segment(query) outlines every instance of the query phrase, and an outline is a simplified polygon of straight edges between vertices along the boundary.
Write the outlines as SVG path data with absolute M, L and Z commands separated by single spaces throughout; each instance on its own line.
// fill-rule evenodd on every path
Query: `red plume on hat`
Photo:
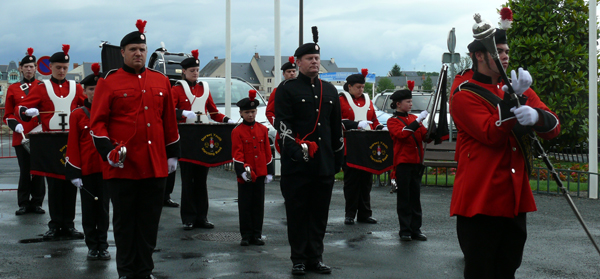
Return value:
M 70 49 L 70 45 L 66 44 L 63 44 L 62 47 L 62 49 L 65 55 L 68 55 L 68 53 Z
M 137 27 L 139 32 L 143 34 L 146 31 L 144 30 L 147 22 L 148 21 L 144 20 L 138 19 L 136 23 L 136 27 Z
M 100 64 L 98 63 L 93 63 L 91 66 L 91 70 L 93 71 L 94 75 L 98 76 L 100 72 Z
M 409 80 L 407 80 L 407 85 L 408 89 L 412 92 L 415 84 L 415 81 Z
M 32 56 L 34 51 L 34 49 L 32 48 L 28 48 L 27 51 L 28 56 Z
M 507 7 L 503 7 L 500 11 L 501 19 L 500 26 L 501 28 L 506 30 L 510 28 L 512 24 L 513 20 L 513 13 L 511 9 Z
M 250 90 L 249 91 L 249 99 L 250 101 L 254 101 L 255 97 L 256 97 L 257 91 L 253 89 L 252 89 Z
M 294 56 L 289 56 L 288 59 L 288 61 L 292 64 L 296 63 L 295 62 Z
M 198 59 L 199 53 L 198 49 L 194 50 L 191 51 L 192 56 L 196 59 Z
M 361 73 L 363 76 L 364 78 L 365 76 L 365 79 L 368 74 L 368 69 L 364 68 L 362 70 L 361 68 Z

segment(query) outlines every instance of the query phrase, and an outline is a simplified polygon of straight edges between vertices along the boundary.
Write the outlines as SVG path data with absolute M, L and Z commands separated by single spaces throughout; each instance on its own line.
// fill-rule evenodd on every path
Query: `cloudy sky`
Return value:
M 158 0 L 102 0 L 98 1 L 76 0 L 35 0 L 31 1 L 3 1 L 0 5 L 0 25 L 3 29 L 0 33 L 0 64 L 8 64 L 11 60 L 18 61 L 24 56 L 28 47 L 33 47 L 37 57 L 60 51 L 62 44 L 71 44 L 71 62 L 100 62 L 100 42 L 104 40 L 117 45 L 125 34 L 135 30 L 135 21 L 140 18 L 148 21 L 146 28 L 148 48 L 154 51 L 163 41 L 170 52 L 189 52 L 193 49 L 199 49 L 202 69 L 211 58 L 225 58 L 225 0 L 192 0 L 180 1 Z M 396 62 L 403 70 L 430 71 L 440 71 L 442 54 L 448 51 L 447 39 L 450 29 L 456 28 L 456 51 L 463 55 L 466 51 L 466 46 L 472 39 L 473 13 L 480 13 L 482 17 L 495 25 L 499 20 L 498 10 L 507 0 L 343 0 L 304 0 L 304 43 L 312 40 L 310 26 L 318 25 L 322 60 L 334 58 L 339 67 L 367 68 L 378 75 L 385 75 Z M 255 52 L 264 55 L 274 55 L 274 0 L 231 0 L 232 62 L 249 62 Z M 283 56 L 292 55 L 298 45 L 299 0 L 281 0 L 281 51 Z

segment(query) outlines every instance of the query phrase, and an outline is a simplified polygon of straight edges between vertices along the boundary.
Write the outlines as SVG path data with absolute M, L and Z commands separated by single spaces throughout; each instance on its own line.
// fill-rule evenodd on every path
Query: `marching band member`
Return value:
M 412 89 L 414 85 L 414 81 L 409 81 L 409 90 L 405 89 L 399 90 L 393 93 L 390 97 L 392 101 L 391 108 L 396 110 L 393 117 L 388 119 L 387 124 L 390 134 L 394 143 L 394 164 L 396 171 L 397 195 L 397 211 L 400 227 L 399 235 L 401 241 L 419 240 L 424 241 L 428 238 L 421 232 L 422 218 L 422 214 L 420 198 L 420 188 L 422 172 L 422 159 L 424 155 L 423 144 L 427 130 L 421 123 L 429 114 L 426 110 L 422 111 L 418 117 L 410 113 L 412 106 Z
M 6 95 L 4 121 L 13 132 L 12 145 L 14 147 L 20 169 L 20 173 L 17 193 L 19 209 L 16 211 L 16 215 L 22 215 L 31 212 L 44 215 L 45 211 L 41 208 L 45 194 L 45 184 L 43 176 L 33 175 L 30 174 L 30 162 L 31 158 L 29 153 L 22 144 L 23 139 L 22 135 L 28 133 L 38 125 L 37 118 L 28 122 L 20 121 L 15 114 L 15 107 L 18 107 L 25 97 L 31 93 L 38 85 L 39 81 L 35 79 L 36 65 L 36 58 L 33 54 L 33 48 L 27 48 L 27 55 L 19 62 L 19 69 L 23 76 L 22 80 L 9 86 Z
M 232 130 L 232 152 L 235 170 L 237 175 L 238 187 L 238 201 L 240 232 L 242 237 L 241 246 L 256 245 L 263 245 L 266 243 L 261 239 L 264 214 L 265 183 L 269 183 L 273 180 L 274 166 L 268 136 L 268 128 L 260 123 L 255 122 L 256 110 L 259 103 L 255 100 L 256 94 L 256 90 L 250 90 L 248 97 L 238 101 L 236 105 L 240 108 L 240 115 L 243 119 L 242 123 Z
M 69 116 L 72 110 L 83 104 L 85 98 L 82 87 L 73 81 L 67 81 L 66 76 L 69 66 L 70 57 L 68 53 L 70 45 L 63 45 L 63 51 L 55 53 L 50 57 L 51 78 L 40 83 L 18 106 L 20 119 L 27 122 L 37 115 L 41 120 L 42 130 L 46 132 L 53 131 L 69 131 Z M 85 235 L 74 228 L 74 224 L 77 189 L 64 179 L 46 176 L 46 180 L 48 184 L 48 203 L 51 220 L 48 224 L 49 230 L 43 235 L 43 239 L 53 239 L 62 236 L 83 239 Z
M 80 83 L 84 88 L 84 93 L 87 97 L 83 106 L 76 109 L 71 113 L 69 121 L 70 125 L 66 156 L 66 180 L 71 182 L 75 186 L 80 189 L 82 223 L 86 244 L 88 248 L 87 260 L 107 260 L 112 259 L 108 250 L 107 234 L 109 226 L 109 193 L 102 177 L 102 159 L 94 146 L 90 131 L 90 112 L 94 95 L 94 91 L 98 80 L 101 76 L 99 63 L 95 63 L 91 65 L 93 73 L 84 78 Z M 86 193 L 82 190 L 85 185 Z
M 384 126 L 379 123 L 372 103 L 368 95 L 363 93 L 366 81 L 367 69 L 362 69 L 360 74 L 349 75 L 346 79 L 344 86 L 345 92 L 341 93 L 339 98 L 342 116 L 342 123 L 345 130 L 357 129 L 370 130 L 381 130 Z M 345 164 L 342 166 L 344 174 L 344 196 L 346 201 L 345 212 L 345 224 L 350 225 L 354 224 L 354 219 L 356 216 L 358 222 L 374 224 L 378 221 L 372 217 L 372 213 L 370 201 L 370 194 L 372 186 L 372 174 L 364 170 L 353 168 Z
M 192 50 L 192 57 L 184 59 L 181 63 L 183 70 L 182 75 L 184 79 L 179 81 L 173 86 L 172 91 L 177 119 L 180 123 L 194 123 L 199 119 L 204 123 L 208 123 L 209 118 L 217 122 L 228 123 L 236 123 L 232 119 L 219 112 L 208 89 L 207 84 L 203 82 L 199 83 L 197 81 L 199 74 L 199 67 L 198 50 Z M 208 221 L 207 217 L 209 202 L 207 187 L 207 179 L 209 167 L 202 165 L 198 162 L 182 159 L 180 159 L 181 179 L 182 184 L 181 203 L 181 216 L 184 230 L 190 230 L 196 227 L 210 229 L 214 228 L 214 224 Z
M 115 243 L 117 250 L 116 259 L 118 275 L 122 278 L 153 278 L 152 271 L 154 267 L 152 256 L 153 251 L 156 246 L 158 229 L 163 203 L 163 199 L 167 176 L 177 168 L 177 159 L 180 153 L 178 130 L 169 80 L 164 74 L 145 67 L 147 49 L 144 31 L 146 21 L 138 20 L 136 24 L 137 30 L 124 36 L 120 44 L 124 63 L 122 68 L 108 72 L 104 79 L 100 79 L 95 90 L 94 104 L 91 115 L 91 132 L 95 146 L 104 161 L 109 162 L 102 165 L 104 178 L 108 187 L 113 207 L 113 223 Z
M 511 83 L 519 101 L 513 100 L 507 92 L 507 87 L 501 79 L 502 73 L 509 65 L 509 47 L 505 29 L 496 29 L 495 40 L 498 58 L 504 69 L 499 69 L 486 48 L 480 41 L 475 40 L 468 46 L 473 62 L 472 76 L 459 86 L 453 95 L 450 104 L 450 110 L 458 131 L 456 150 L 456 157 L 458 164 L 450 208 L 450 216 L 457 216 L 457 236 L 465 261 L 464 278 L 514 278 L 516 271 L 521 264 L 527 233 L 526 218 L 527 212 L 537 211 L 529 181 L 531 140 L 532 132 L 547 140 L 554 138 L 560 133 L 560 123 L 556 115 L 541 101 L 539 97 L 530 87 L 532 80 L 531 75 L 520 67 L 518 76 L 513 69 Z M 512 21 L 512 12 L 507 8 L 502 8 L 501 15 L 509 14 Z M 522 105 L 517 108 L 517 101 Z M 503 16 L 502 20 L 509 20 Z
M 318 39 L 317 28 L 313 27 L 313 43 L 307 43 L 296 49 L 295 54 L 300 74 L 298 78 L 285 81 L 279 85 L 275 102 L 275 126 L 282 138 L 281 155 L 281 188 L 285 201 L 287 220 L 288 238 L 291 246 L 292 274 L 300 275 L 309 270 L 321 273 L 331 273 L 331 268 L 323 263 L 322 254 L 324 250 L 323 241 L 325 234 L 335 174 L 340 170 L 343 157 L 343 143 L 340 106 L 337 91 L 333 85 L 318 78 L 320 63 L 320 47 L 317 43 Z
M 288 62 L 284 63 L 281 67 L 282 73 L 285 81 L 296 77 L 296 64 L 293 56 L 288 57 Z M 275 95 L 277 88 L 275 88 L 270 95 L 269 98 L 266 110 L 266 116 L 271 125 L 274 125 L 275 113 Z

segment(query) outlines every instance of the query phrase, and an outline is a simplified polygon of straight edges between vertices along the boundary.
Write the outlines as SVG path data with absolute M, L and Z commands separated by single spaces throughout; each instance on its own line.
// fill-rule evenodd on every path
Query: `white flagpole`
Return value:
M 596 7 L 596 0 L 589 0 L 588 5 L 589 3 L 589 107 L 588 111 L 589 115 L 589 172 L 594 173 L 598 172 L 598 136 L 597 95 L 598 78 L 597 51 L 597 38 Z M 589 192 L 589 198 L 598 199 L 598 175 L 595 174 L 590 174 L 588 190 Z
M 226 88 L 225 97 L 225 115 L 231 117 L 231 0 L 226 0 L 226 54 L 225 69 L 226 83 L 225 90 Z

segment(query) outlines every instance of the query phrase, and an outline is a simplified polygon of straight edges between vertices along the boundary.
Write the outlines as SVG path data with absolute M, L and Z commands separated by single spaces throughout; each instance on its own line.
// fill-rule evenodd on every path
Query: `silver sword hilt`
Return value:
M 247 174 L 247 177 L 246 182 L 251 182 L 252 180 L 251 169 L 248 165 L 247 167 L 246 165 L 245 170 Z
M 121 167 L 125 166 L 124 165 L 124 162 L 126 158 L 127 154 L 127 150 L 125 146 L 123 146 L 120 148 L 119 159 L 118 165 Z
M 306 143 L 302 143 L 301 145 L 303 154 L 303 158 L 305 162 L 308 162 L 309 160 L 308 145 Z

